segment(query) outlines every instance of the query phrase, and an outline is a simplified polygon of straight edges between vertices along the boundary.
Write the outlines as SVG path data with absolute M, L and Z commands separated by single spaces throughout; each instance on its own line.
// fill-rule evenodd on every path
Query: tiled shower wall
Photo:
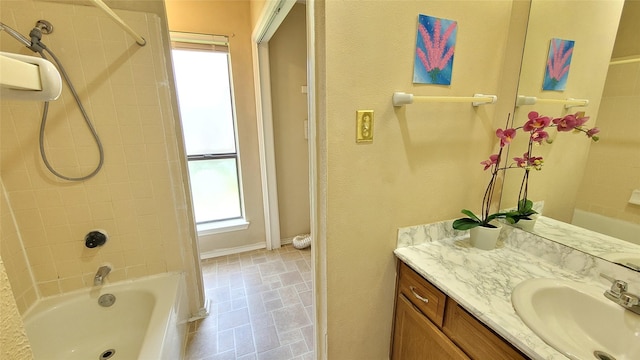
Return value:
M 25 310 L 28 305 L 33 303 L 37 299 L 36 291 L 27 260 L 13 215 L 6 198 L 3 184 L 0 181 L 0 233 L 1 237 L 0 246 L 0 253 L 7 273 L 11 275 L 10 282 L 18 307 L 21 312 Z
M 177 135 L 162 41 L 161 20 L 158 16 L 140 12 L 116 11 L 124 20 L 147 40 L 147 46 L 139 47 L 132 38 L 94 7 L 34 1 L 1 1 L 1 21 L 26 35 L 39 19 L 49 20 L 54 26 L 54 32 L 41 40 L 62 60 L 104 144 L 105 158 L 104 167 L 96 177 L 82 182 L 70 182 L 57 179 L 46 170 L 40 158 L 38 147 L 38 132 L 43 104 L 39 102 L 23 102 L 2 100 L 0 114 L 0 174 L 9 202 L 2 201 L 1 251 L 20 311 L 24 312 L 36 299 L 91 286 L 96 269 L 105 262 L 114 265 L 108 282 L 173 271 L 186 271 L 194 284 L 194 263 L 191 245 L 194 233 L 187 202 Z M 91 172 L 98 160 L 98 151 L 69 91 L 65 84 L 61 99 L 51 102 L 46 128 L 46 149 L 50 161 L 59 172 L 74 177 Z M 84 246 L 84 235 L 95 228 L 106 230 L 110 237 L 106 246 L 90 250 Z M 0 33 L 0 50 L 31 55 L 30 51 L 7 35 Z
M 576 207 L 581 210 L 634 224 L 640 225 L 640 206 L 628 203 L 633 190 L 640 189 L 640 153 L 638 149 L 640 130 L 640 122 L 637 117 L 640 112 L 640 61 L 625 64 L 609 65 L 596 125 L 601 129 L 600 142 L 591 145 L 584 177 L 579 191 L 580 195 L 577 199 Z M 612 56 L 616 60 L 623 58 L 640 56 L 640 44 L 638 37 L 640 26 L 637 20 L 640 15 L 640 1 L 626 1 L 623 10 Z M 640 239 L 630 234 L 630 238 Z
M 640 188 L 640 153 L 638 149 L 638 136 L 640 132 L 640 123 L 637 115 L 640 110 L 640 62 L 610 66 L 605 86 L 597 124 L 601 131 L 601 139 L 599 143 L 591 146 L 589 155 L 589 159 L 580 191 L 583 195 L 578 197 L 576 206 L 586 211 L 635 224 L 640 224 L 640 207 L 628 203 L 632 191 Z

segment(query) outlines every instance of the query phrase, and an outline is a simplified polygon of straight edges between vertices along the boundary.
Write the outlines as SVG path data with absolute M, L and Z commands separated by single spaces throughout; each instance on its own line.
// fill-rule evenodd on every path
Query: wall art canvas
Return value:
M 452 70 L 457 30 L 457 22 L 450 20 L 419 14 L 414 67 L 413 83 L 451 85 L 451 80 Z
M 553 38 L 550 43 L 543 85 L 543 90 L 561 91 L 565 90 L 575 42 L 571 40 L 566 40 Z

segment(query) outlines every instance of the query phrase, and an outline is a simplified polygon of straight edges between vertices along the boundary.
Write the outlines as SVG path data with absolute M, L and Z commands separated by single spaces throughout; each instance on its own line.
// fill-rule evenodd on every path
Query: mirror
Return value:
M 640 120 L 638 116 L 640 100 L 640 44 L 636 36 L 640 33 L 640 2 L 631 0 L 596 1 L 568 0 L 532 0 L 517 95 L 538 98 L 537 104 L 515 106 L 513 126 L 521 126 L 527 119 L 530 110 L 554 118 L 582 111 L 592 118 L 585 124 L 589 129 L 595 125 L 600 128 L 600 141 L 594 143 L 583 133 L 548 131 L 551 142 L 533 147 L 532 156 L 543 156 L 544 162 L 541 171 L 530 170 L 528 199 L 537 202 L 544 202 L 543 214 L 531 231 L 548 239 L 559 242 L 595 256 L 633 267 L 640 264 L 640 206 L 629 203 L 633 189 L 640 189 Z M 542 91 L 550 44 L 552 38 L 575 41 L 565 90 Z M 503 208 L 515 207 L 524 173 L 523 169 L 509 169 L 505 173 L 501 204 Z M 520 131 L 509 148 L 508 158 L 520 157 L 527 151 L 528 137 Z M 589 106 L 568 108 L 559 102 L 568 98 L 589 99 Z M 626 60 L 630 62 L 609 65 L 612 57 L 616 60 Z

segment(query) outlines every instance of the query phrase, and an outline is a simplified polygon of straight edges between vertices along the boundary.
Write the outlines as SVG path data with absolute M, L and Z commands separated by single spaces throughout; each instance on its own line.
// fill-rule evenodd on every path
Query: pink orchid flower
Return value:
M 542 130 L 537 130 L 533 132 L 532 132 L 530 136 L 531 140 L 540 144 L 541 142 L 549 137 L 549 135 L 546 131 Z
M 557 125 L 557 130 L 560 132 L 567 132 L 572 130 L 576 127 L 578 122 L 575 115 L 574 114 L 570 114 L 568 115 L 567 115 L 562 118 L 557 118 L 553 119 L 553 123 Z
M 519 167 L 523 167 L 527 166 L 528 160 L 528 153 L 524 153 L 522 158 L 518 157 L 514 157 L 513 160 L 516 161 L 516 165 Z
M 539 129 L 543 129 L 551 124 L 551 120 L 549 117 L 545 116 L 540 117 L 537 112 L 532 111 L 528 115 L 529 120 L 523 125 L 523 130 L 529 132 Z
M 500 146 L 503 147 L 507 144 L 511 143 L 511 141 L 515 138 L 516 134 L 516 130 L 512 128 L 508 129 L 504 129 L 506 130 L 498 129 L 496 131 L 496 136 L 501 139 L 500 140 Z
M 492 154 L 494 155 L 490 155 L 489 159 L 481 162 L 480 164 L 484 165 L 484 170 L 485 170 L 489 169 L 492 165 L 497 164 L 498 158 L 498 154 Z
M 599 128 L 595 127 L 596 128 L 589 129 L 586 133 L 586 134 L 589 138 L 593 138 L 596 133 L 597 135 L 600 131 Z
M 516 166 L 521 168 L 533 166 L 536 170 L 540 170 L 543 162 L 543 158 L 541 157 L 530 157 L 529 153 L 525 151 L 522 158 L 518 157 L 514 157 L 513 159 L 516 163 Z
M 575 114 L 574 115 L 576 119 L 576 127 L 579 127 L 585 124 L 590 118 L 589 116 L 581 116 L 585 114 L 580 112 Z

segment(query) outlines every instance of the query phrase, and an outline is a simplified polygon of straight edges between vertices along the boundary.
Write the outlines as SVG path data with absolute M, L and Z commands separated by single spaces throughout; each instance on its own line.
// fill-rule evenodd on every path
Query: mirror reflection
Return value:
M 600 129 L 599 142 L 594 142 L 583 133 L 559 132 L 555 128 L 548 129 L 549 139 L 532 149 L 532 155 L 542 157 L 544 162 L 539 171 L 530 170 L 527 198 L 544 207 L 531 230 L 551 240 L 558 241 L 590 254 L 634 268 L 640 264 L 640 203 L 640 193 L 633 191 L 640 188 L 640 43 L 637 36 L 640 32 L 640 2 L 631 0 L 569 1 L 532 0 L 518 91 L 518 95 L 524 100 L 514 111 L 514 126 L 522 126 L 528 119 L 529 112 L 536 111 L 541 115 L 557 118 L 583 111 L 590 118 L 584 127 L 589 128 L 596 126 Z M 552 38 L 575 41 L 563 89 L 543 90 Z M 506 170 L 501 204 L 503 208 L 516 207 L 523 176 L 521 169 Z M 509 151 L 509 160 L 527 153 L 528 138 L 524 133 L 520 138 L 515 138 Z M 589 100 L 587 107 L 578 102 L 569 103 L 574 107 L 565 107 L 564 101 L 571 98 Z

